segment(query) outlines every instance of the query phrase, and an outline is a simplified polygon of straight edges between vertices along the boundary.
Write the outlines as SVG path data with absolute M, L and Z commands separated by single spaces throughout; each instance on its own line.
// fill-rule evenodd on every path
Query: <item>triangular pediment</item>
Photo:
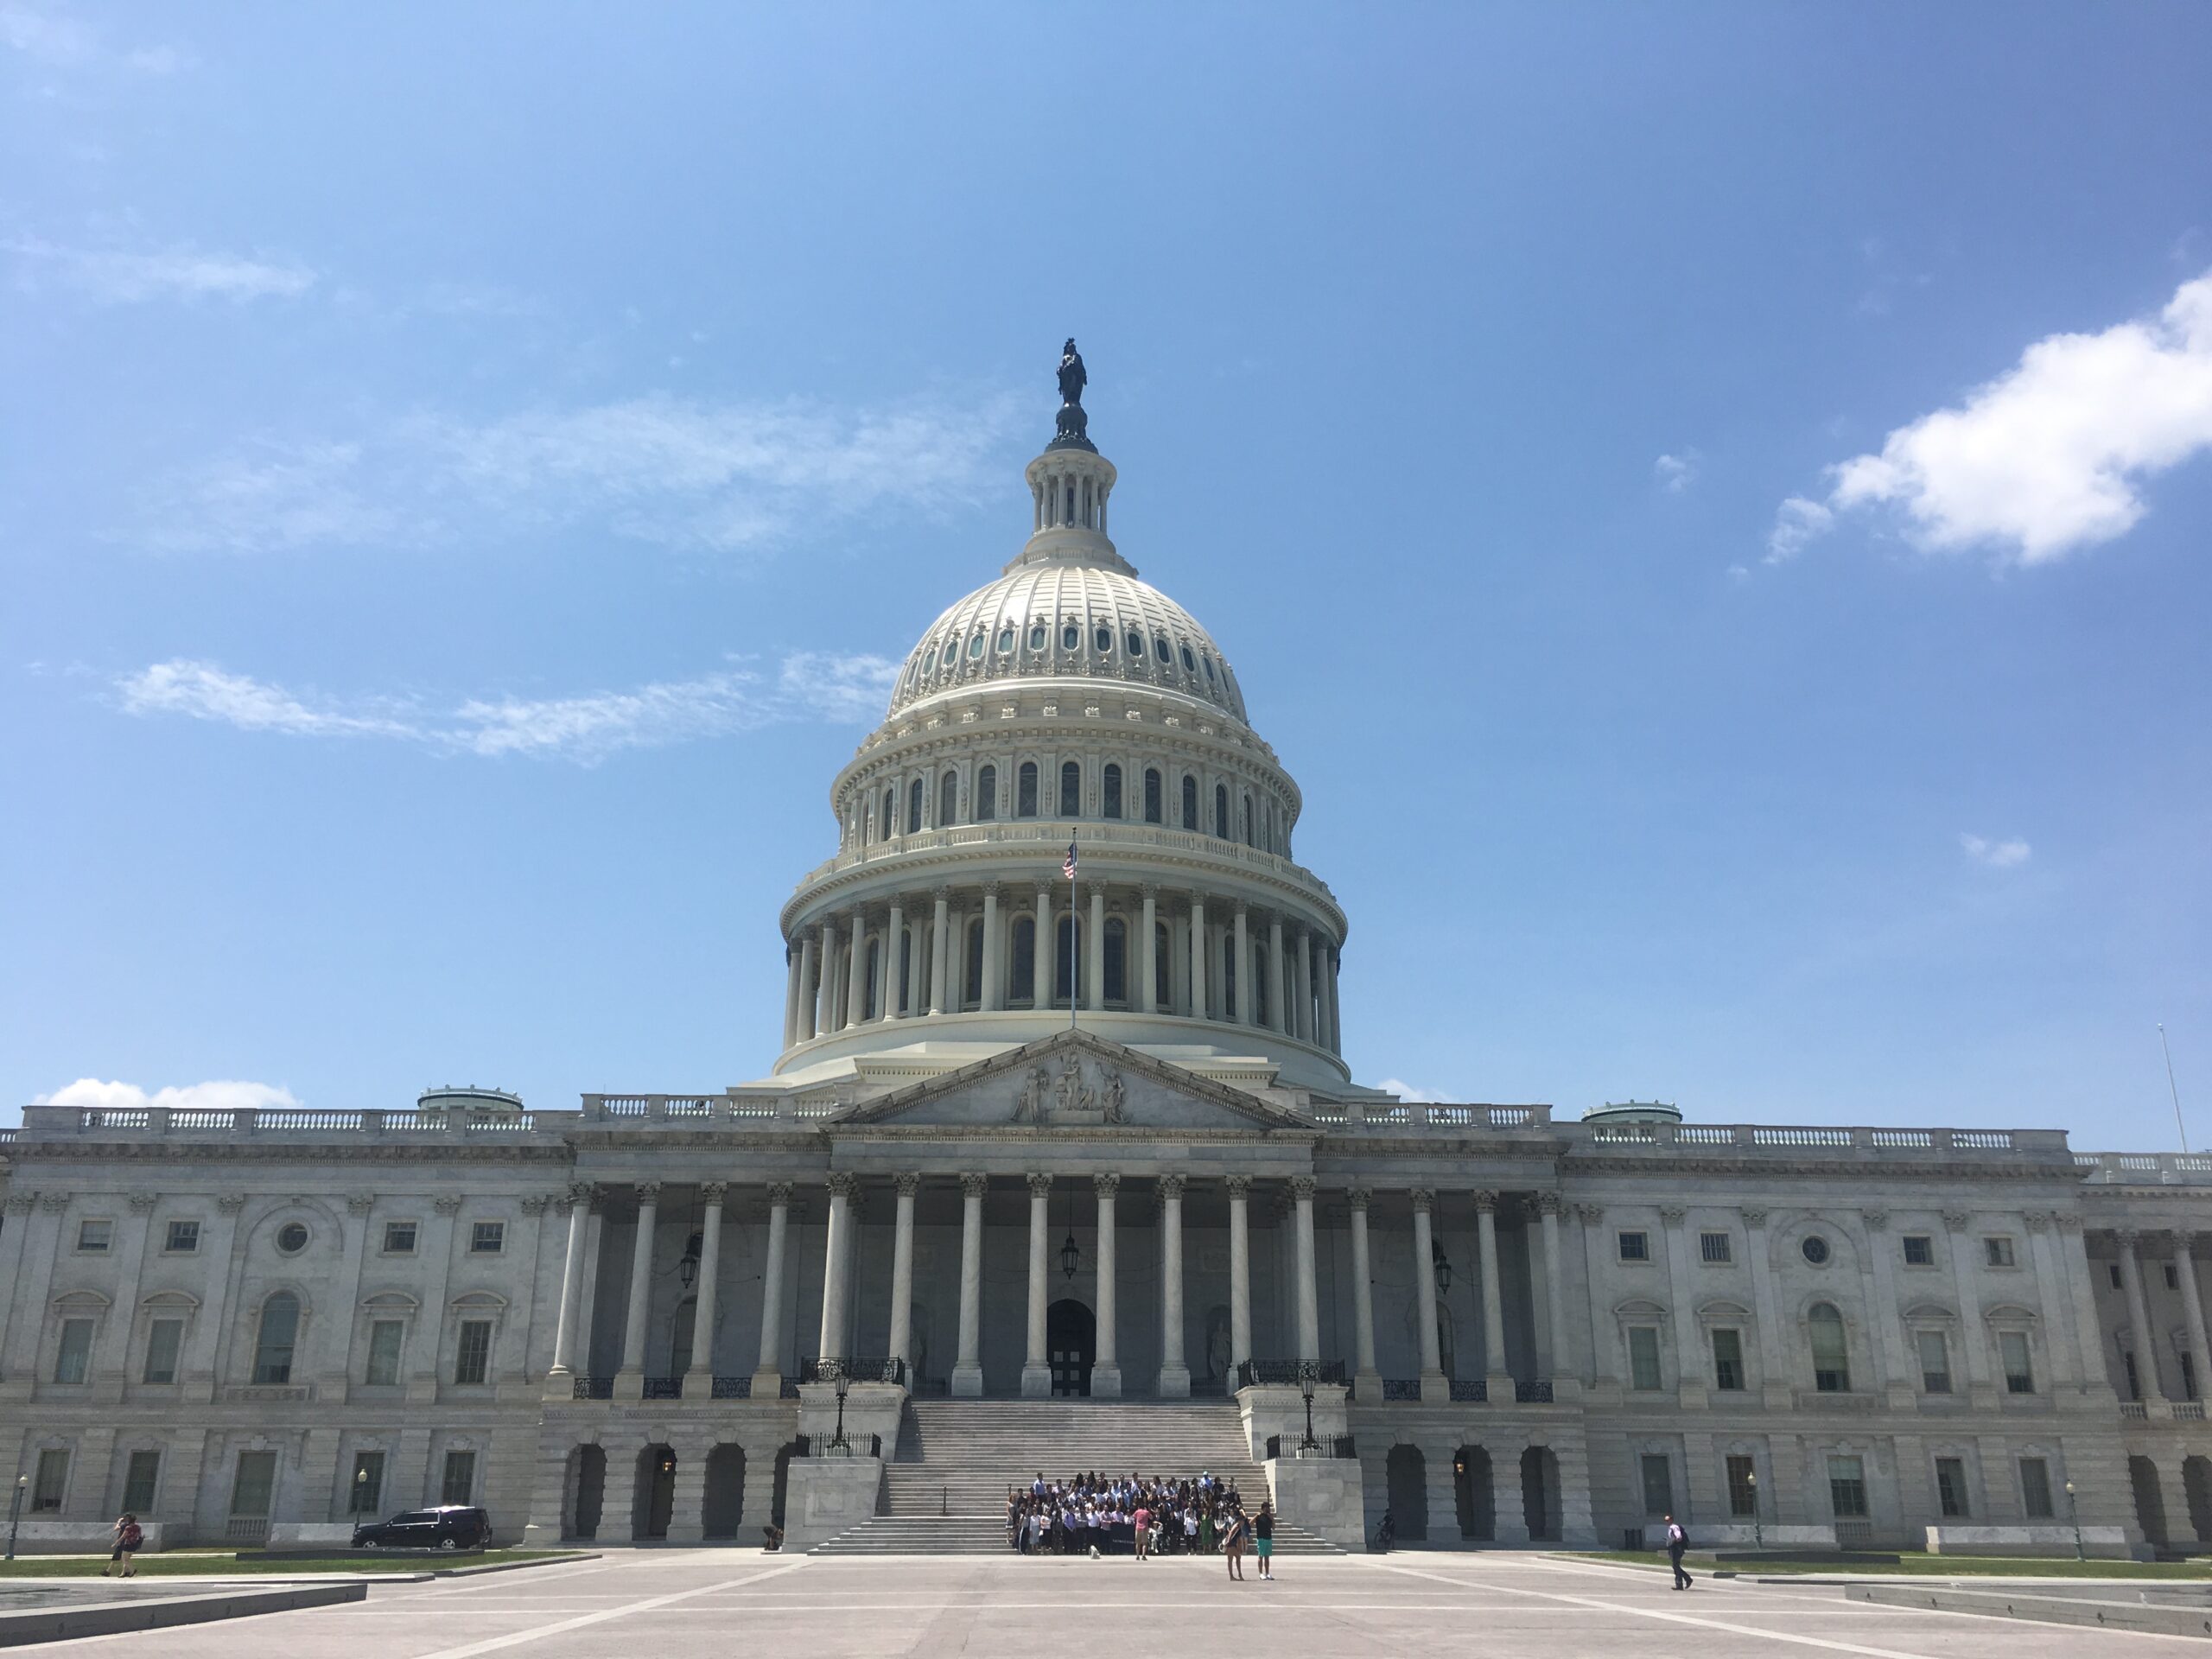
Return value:
M 1317 1127 L 1294 1112 L 1089 1032 L 1072 1028 L 856 1106 L 829 1127 L 880 1125 L 1081 1131 L 1129 1128 L 1187 1132 L 1282 1130 L 1319 1133 Z

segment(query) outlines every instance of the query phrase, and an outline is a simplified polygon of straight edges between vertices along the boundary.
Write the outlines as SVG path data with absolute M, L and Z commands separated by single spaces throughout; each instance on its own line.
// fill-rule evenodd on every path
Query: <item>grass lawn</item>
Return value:
M 1716 1570 L 1750 1576 L 1807 1573 L 1868 1577 L 1880 1576 L 2123 1579 L 2212 1581 L 2212 1567 L 2203 1562 L 2139 1562 L 2127 1560 L 1959 1556 L 1905 1552 L 1897 1562 L 1738 1561 L 1723 1565 Z M 1577 1558 L 1664 1569 L 1665 1557 L 1654 1552 L 1576 1552 Z M 1701 1564 L 1703 1572 L 1716 1571 L 1708 1555 Z M 1693 1567 L 1701 1565 L 1694 1551 L 1688 1559 Z
M 262 1560 L 228 1551 L 178 1551 L 139 1554 L 135 1560 L 137 1577 L 231 1577 L 257 1574 L 290 1575 L 331 1573 L 407 1573 L 575 1557 L 582 1551 L 492 1549 L 479 1554 L 461 1553 L 433 1556 L 370 1552 L 311 1559 L 300 1558 Z M 0 1561 L 0 1578 L 94 1577 L 110 1564 L 108 1556 L 72 1555 L 18 1556 L 14 1561 Z

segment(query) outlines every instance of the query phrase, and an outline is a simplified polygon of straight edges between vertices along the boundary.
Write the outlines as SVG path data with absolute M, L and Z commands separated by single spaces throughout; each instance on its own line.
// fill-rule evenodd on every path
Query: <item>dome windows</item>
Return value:
M 1164 633 L 1155 633 L 1154 637 L 1154 645 L 1157 660 L 1163 665 L 1169 664 L 1172 660 L 1170 644 Z
M 948 637 L 944 643 L 941 655 L 941 662 L 943 666 L 949 668 L 954 665 L 957 660 L 958 649 L 958 643 L 956 638 Z
M 1201 660 L 1205 678 L 1211 686 L 1216 678 L 1213 663 L 1210 656 L 1201 655 Z
M 1079 650 L 1081 644 L 1081 632 L 1079 625 L 1071 619 L 1064 624 L 1061 633 L 1061 647 L 1063 651 L 1072 652 Z
M 1047 625 L 1043 620 L 1032 621 L 1028 632 L 1027 649 L 1033 652 L 1042 652 L 1047 646 Z
M 983 656 L 986 647 L 986 636 L 979 632 L 971 638 L 969 645 L 968 656 L 971 661 L 980 660 Z
M 1127 654 L 1132 663 L 1141 663 L 1144 655 L 1144 643 L 1142 634 L 1133 626 L 1126 631 L 1124 642 Z
M 1185 644 L 1180 647 L 1180 654 L 1182 664 L 1186 673 L 1194 677 L 1198 673 L 1194 654 L 1189 645 Z
M 1006 654 L 1013 650 L 1015 639 L 1015 630 L 1013 624 L 1006 623 L 1001 625 L 998 632 L 995 649 L 1001 654 Z
M 1081 817 L 1082 776 L 1080 764 L 1073 760 L 1063 763 L 1060 774 L 1059 813 L 1062 817 L 1073 818 Z
M 1096 652 L 1102 656 L 1109 655 L 1113 648 L 1114 639 L 1111 627 L 1103 623 L 1093 627 L 1093 646 Z
M 1022 761 L 1017 772 L 1016 817 L 1022 818 L 1036 818 L 1039 815 L 1039 775 L 1037 764 L 1033 761 Z
M 1103 769 L 1102 775 L 1102 816 L 1109 819 L 1120 819 L 1122 816 L 1122 771 L 1118 764 L 1109 763 Z

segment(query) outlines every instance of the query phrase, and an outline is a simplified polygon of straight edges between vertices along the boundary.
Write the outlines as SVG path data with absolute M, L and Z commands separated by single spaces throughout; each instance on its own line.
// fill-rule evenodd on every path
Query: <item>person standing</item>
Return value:
M 127 1578 L 135 1575 L 134 1554 L 143 1545 L 143 1530 L 134 1513 L 125 1512 L 114 1522 L 111 1556 L 109 1565 L 102 1569 L 102 1576 L 108 1576 L 112 1570 L 117 1577 Z
M 1241 1509 L 1233 1508 L 1230 1513 L 1224 1548 L 1229 1577 L 1236 1581 L 1243 1582 L 1242 1563 L 1249 1534 L 1249 1524 Z
M 1664 1517 L 1666 1549 L 1674 1576 L 1673 1588 L 1679 1592 L 1689 1588 L 1694 1580 L 1682 1564 L 1687 1544 L 1687 1535 L 1682 1526 L 1669 1514 Z
M 1258 1516 L 1253 1524 L 1255 1550 L 1258 1560 L 1260 1578 L 1264 1581 L 1272 1581 L 1271 1562 L 1274 1520 L 1270 1502 L 1263 1501 Z
M 1149 1559 L 1149 1527 L 1152 1515 L 1141 1498 L 1133 1516 L 1135 1550 L 1136 1559 L 1141 1561 Z

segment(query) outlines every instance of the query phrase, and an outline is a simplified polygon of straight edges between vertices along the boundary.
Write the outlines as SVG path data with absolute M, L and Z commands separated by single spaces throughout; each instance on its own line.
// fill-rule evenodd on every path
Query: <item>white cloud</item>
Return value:
M 182 245 L 152 251 L 67 247 L 36 238 L 17 237 L 0 244 L 0 249 L 16 257 L 22 281 L 34 288 L 44 275 L 102 303 L 137 303 L 161 298 L 219 299 L 239 302 L 257 299 L 296 297 L 315 283 L 318 273 L 297 263 L 202 251 Z
M 1655 476 L 1661 487 L 1670 493 L 1681 493 L 1694 481 L 1700 470 L 1702 458 L 1699 451 L 1693 448 L 1687 448 L 1681 454 L 1661 454 L 1654 463 Z
M 130 538 L 159 550 L 256 550 L 494 538 L 582 521 L 658 545 L 721 552 L 759 551 L 808 524 L 880 513 L 889 502 L 928 513 L 981 501 L 994 481 L 1016 416 L 1007 397 L 854 410 L 791 404 L 713 402 L 654 397 L 568 410 L 540 410 L 474 423 L 447 416 L 421 416 L 351 442 L 261 442 L 162 481 L 143 497 Z
M 167 45 L 114 49 L 97 30 L 73 16 L 50 8 L 25 3 L 0 4 L 0 45 L 46 68 L 96 70 L 118 67 L 130 73 L 164 77 L 193 67 L 195 60 L 190 53 Z
M 1959 837 L 1960 846 L 1969 859 L 1987 868 L 1997 869 L 2014 868 L 2027 864 L 2031 855 L 2031 848 L 2026 841 L 2016 838 L 1997 841 L 1970 833 L 1961 833 Z
M 1783 503 L 1769 536 L 1765 563 L 1777 564 L 1795 557 L 1808 543 L 1827 531 L 1834 520 L 1831 509 L 1821 503 L 1803 497 L 1790 497 Z
M 2029 346 L 2013 368 L 1968 393 L 1959 404 L 1923 416 L 1891 432 L 1878 453 L 1861 454 L 1834 467 L 1823 517 L 1789 530 L 1788 555 L 1833 524 L 1834 512 L 1885 507 L 1902 516 L 1909 540 L 1931 552 L 1989 547 L 2001 561 L 2029 565 L 2050 562 L 2126 534 L 2148 510 L 2140 491 L 2146 480 L 2212 448 L 2212 272 L 2182 284 L 2157 316 L 2132 320 L 2096 333 L 2052 334 Z M 1783 539 L 1793 508 L 1815 505 L 1795 497 L 1784 505 L 1774 536 Z
M 881 658 L 801 652 L 786 656 L 772 677 L 742 663 L 688 679 L 653 683 L 632 689 L 555 698 L 472 697 L 448 708 L 429 707 L 414 699 L 340 700 L 299 693 L 206 663 L 178 660 L 156 664 L 115 682 L 121 708 L 135 716 L 175 715 L 291 736 L 397 740 L 441 754 L 537 755 L 591 765 L 619 751 L 731 734 L 775 724 L 814 721 L 848 723 L 876 718 L 887 702 L 899 665 Z
M 188 1085 L 163 1087 L 151 1093 L 136 1084 L 86 1077 L 75 1081 L 57 1090 L 36 1097 L 33 1103 L 120 1110 L 149 1108 L 224 1109 L 269 1107 L 292 1108 L 302 1103 L 288 1090 L 276 1085 L 238 1080 L 214 1080 Z
M 1376 1087 L 1382 1090 L 1395 1095 L 1406 1102 L 1414 1103 L 1447 1103 L 1452 1100 L 1451 1096 L 1420 1087 L 1395 1077 L 1382 1079 Z

